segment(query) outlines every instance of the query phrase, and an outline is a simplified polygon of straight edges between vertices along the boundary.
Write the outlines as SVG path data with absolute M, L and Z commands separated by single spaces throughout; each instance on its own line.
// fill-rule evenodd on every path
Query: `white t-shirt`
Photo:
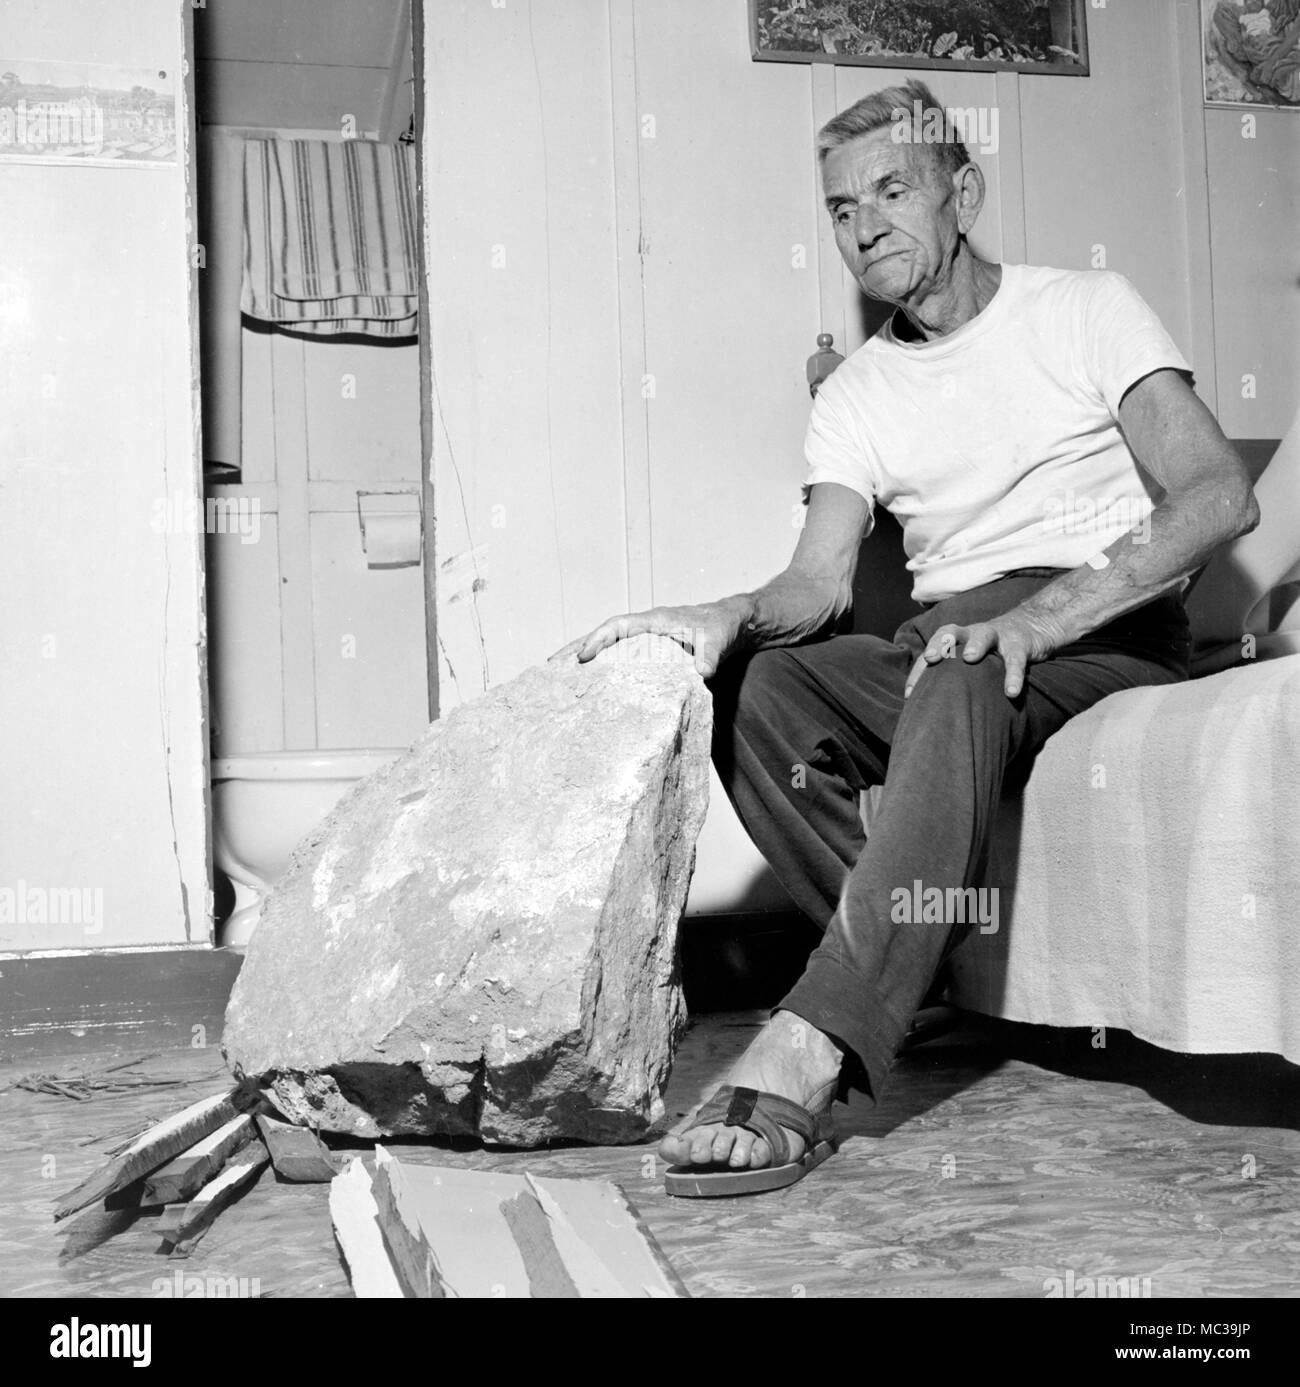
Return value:
M 1016 569 L 1034 566 L 1077 567 L 1147 520 L 1154 505 L 1117 423 L 1119 402 L 1129 386 L 1156 369 L 1191 370 L 1161 324 L 1127 279 L 1118 273 L 1003 265 L 1001 283 L 986 309 L 952 333 L 930 341 L 900 341 L 889 323 L 846 360 L 820 388 L 807 429 L 805 491 L 820 482 L 837 482 L 895 513 L 902 526 L 915 600 L 929 603 L 977 587 Z

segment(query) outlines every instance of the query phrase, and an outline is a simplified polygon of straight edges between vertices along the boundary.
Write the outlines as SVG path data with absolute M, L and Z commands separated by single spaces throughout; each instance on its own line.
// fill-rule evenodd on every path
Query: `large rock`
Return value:
M 476 1134 L 490 1141 L 528 1146 L 563 1137 L 604 1143 L 636 1140 L 662 1113 L 662 1092 L 685 1015 L 676 966 L 676 936 L 707 801 L 711 700 L 689 657 L 671 640 L 645 637 L 614 646 L 586 666 L 573 661 L 536 667 L 434 723 L 407 753 L 353 788 L 295 852 L 287 872 L 267 899 L 227 1011 L 222 1047 L 236 1073 L 261 1076 L 288 1117 L 322 1129 L 364 1135 Z

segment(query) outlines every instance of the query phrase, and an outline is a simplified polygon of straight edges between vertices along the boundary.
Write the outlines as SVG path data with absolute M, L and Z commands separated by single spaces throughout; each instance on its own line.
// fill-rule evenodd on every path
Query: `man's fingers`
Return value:
M 952 658 L 956 651 L 958 644 L 964 641 L 967 636 L 966 628 L 955 626 L 946 626 L 938 629 L 932 636 L 922 657 L 927 664 L 933 664 L 942 659 Z
M 1001 652 L 1005 667 L 1004 691 L 1009 698 L 1017 697 L 1023 687 L 1026 669 L 1028 663 L 1025 650 L 1017 645 L 1010 648 L 1003 648 Z
M 970 629 L 963 653 L 964 660 L 970 663 L 977 662 L 993 650 L 1000 647 L 996 628 L 988 624 L 980 624 Z
M 690 649 L 696 646 L 696 628 L 683 625 L 679 614 L 669 609 L 652 609 L 645 612 L 625 614 L 609 619 L 586 635 L 570 642 L 548 658 L 548 662 L 556 662 L 566 658 L 576 657 L 579 662 L 588 662 L 609 646 L 645 633 L 659 634 L 675 640 Z M 712 673 L 719 662 L 720 651 L 711 654 Z M 700 668 L 699 651 L 696 647 L 697 668 Z
M 960 626 L 951 625 L 942 627 L 935 631 L 910 673 L 904 689 L 904 699 L 909 696 L 927 666 L 954 656 L 959 645 L 966 637 L 966 629 Z
M 556 651 L 547 658 L 547 663 L 556 663 L 566 659 L 570 659 L 576 656 L 578 652 L 591 637 L 590 634 L 569 642 Z

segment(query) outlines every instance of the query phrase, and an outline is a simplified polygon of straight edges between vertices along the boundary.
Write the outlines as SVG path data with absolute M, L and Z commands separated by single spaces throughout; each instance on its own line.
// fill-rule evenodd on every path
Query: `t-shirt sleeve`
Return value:
M 1093 385 L 1099 391 L 1112 415 L 1117 417 L 1120 400 L 1132 385 L 1155 370 L 1169 368 L 1191 375 L 1191 368 L 1153 311 L 1126 277 L 1114 272 L 1097 272 L 1085 315 L 1083 351 L 1085 369 Z
M 838 390 L 830 389 L 833 378 L 822 385 L 812 407 L 805 437 L 806 468 L 803 481 L 803 500 L 808 502 L 813 484 L 833 482 L 852 489 L 868 502 L 868 526 L 874 510 L 876 491 L 868 445 L 849 424 L 842 403 L 837 400 Z

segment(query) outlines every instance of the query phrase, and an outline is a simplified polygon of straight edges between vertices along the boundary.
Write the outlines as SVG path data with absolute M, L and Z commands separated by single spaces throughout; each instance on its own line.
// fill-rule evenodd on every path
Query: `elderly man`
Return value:
M 1216 547 L 1256 526 L 1259 511 L 1239 459 L 1189 385 L 1189 366 L 1147 306 L 1123 276 L 989 263 L 967 241 L 984 201 L 984 179 L 947 121 L 934 142 L 936 98 L 912 81 L 865 98 L 827 123 L 818 140 L 825 200 L 843 259 L 867 296 L 896 306 L 890 321 L 822 385 L 807 428 L 806 521 L 788 569 L 756 591 L 689 608 L 664 608 L 613 618 L 554 656 L 588 660 L 610 643 L 649 630 L 687 642 L 715 697 L 715 764 L 740 819 L 796 903 L 824 932 L 803 973 L 713 1100 L 662 1142 L 670 1193 L 704 1196 L 774 1189 L 800 1178 L 834 1149 L 831 1103 L 850 1083 L 878 1097 L 900 1043 L 939 967 L 970 921 L 896 910 L 895 890 L 938 887 L 949 902 L 981 883 L 998 794 L 1066 720 L 1116 690 L 1186 679 L 1190 645 L 1181 592 Z M 857 554 L 878 503 L 900 518 L 920 612 L 887 640 L 833 632 L 849 608 Z M 859 790 L 884 783 L 869 838 L 858 817 Z

